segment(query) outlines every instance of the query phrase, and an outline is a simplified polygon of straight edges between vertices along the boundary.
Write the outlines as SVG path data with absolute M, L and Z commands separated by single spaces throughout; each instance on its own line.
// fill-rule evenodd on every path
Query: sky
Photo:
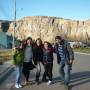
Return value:
M 29 16 L 50 16 L 61 17 L 66 19 L 81 20 L 85 20 L 90 19 L 90 0 L 16 0 L 17 4 L 16 2 L 16 6 L 17 16 L 16 14 L 17 20 L 18 20 L 24 17 Z M 13 20 L 14 18 L 14 0 L 0 0 L 0 20 Z

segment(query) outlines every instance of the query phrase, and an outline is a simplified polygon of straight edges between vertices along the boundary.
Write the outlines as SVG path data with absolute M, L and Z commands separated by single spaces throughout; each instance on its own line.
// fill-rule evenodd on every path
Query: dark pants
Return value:
M 27 81 L 28 81 L 30 72 L 29 71 L 31 70 L 28 69 L 29 63 L 30 62 L 24 62 L 23 65 L 23 74 L 26 80 Z
M 43 80 L 47 80 L 46 79 L 47 76 L 49 80 L 52 81 L 52 75 L 53 63 L 47 63 L 49 64 L 45 64 L 44 67 L 45 72 L 44 72 L 43 76 Z

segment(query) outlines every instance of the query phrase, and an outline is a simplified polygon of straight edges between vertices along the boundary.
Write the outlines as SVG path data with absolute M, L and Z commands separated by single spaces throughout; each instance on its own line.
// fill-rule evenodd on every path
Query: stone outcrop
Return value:
M 82 21 L 74 20 L 66 19 L 55 17 L 39 16 L 34 16 L 32 17 L 25 17 L 22 19 L 18 21 L 17 21 L 16 25 L 15 36 L 17 39 L 25 39 L 30 36 L 31 37 L 34 39 L 39 38 L 37 37 L 42 37 L 40 38 L 44 41 L 47 41 L 45 40 L 52 42 L 53 44 L 54 40 L 54 39 L 56 35 L 63 35 L 61 36 L 68 40 L 73 41 L 82 41 L 86 43 L 90 43 L 90 20 Z M 10 34 L 8 35 L 13 34 L 13 23 L 11 23 L 7 32 L 8 33 Z

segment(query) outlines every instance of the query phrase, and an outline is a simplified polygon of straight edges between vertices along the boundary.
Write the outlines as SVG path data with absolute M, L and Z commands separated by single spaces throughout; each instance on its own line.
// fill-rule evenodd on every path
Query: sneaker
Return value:
M 22 88 L 22 85 L 19 84 L 19 86 L 18 84 L 19 88 Z
M 20 88 L 18 84 L 15 84 L 15 88 Z
M 47 85 L 51 85 L 52 82 L 49 80 L 47 83 Z

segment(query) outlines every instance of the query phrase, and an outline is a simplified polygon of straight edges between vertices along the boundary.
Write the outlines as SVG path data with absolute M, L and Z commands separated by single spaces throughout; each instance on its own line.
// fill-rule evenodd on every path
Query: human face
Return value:
M 33 40 L 29 39 L 27 41 L 27 45 L 31 45 L 32 41 Z
M 62 41 L 59 39 L 57 39 L 55 40 L 57 44 L 58 44 Z
M 42 41 L 38 40 L 36 42 L 37 46 L 40 46 L 41 42 Z
M 44 43 L 44 48 L 47 49 L 48 49 L 48 43 Z

